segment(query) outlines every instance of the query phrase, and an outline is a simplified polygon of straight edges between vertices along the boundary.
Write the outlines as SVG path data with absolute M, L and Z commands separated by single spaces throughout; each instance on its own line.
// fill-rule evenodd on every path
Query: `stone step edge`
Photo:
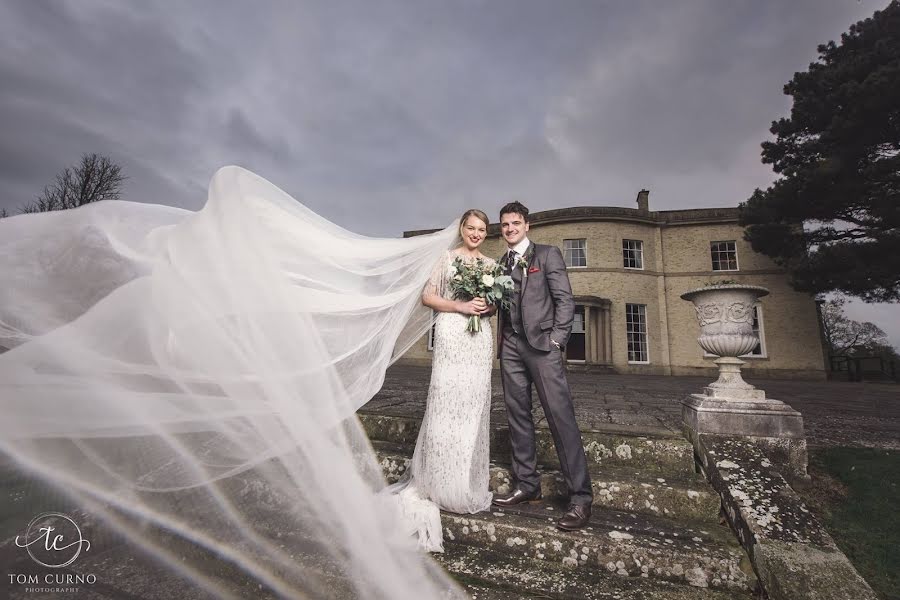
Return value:
M 597 429 L 593 428 L 583 428 L 579 431 L 584 435 L 593 435 L 609 437 L 618 437 L 640 439 L 646 439 L 677 442 L 685 446 L 690 446 L 690 442 L 679 432 L 662 428 L 644 429 L 637 429 L 621 426 Z M 422 419 L 421 415 L 417 417 L 402 415 L 394 415 L 373 411 L 359 410 L 356 414 L 361 421 L 376 419 L 385 419 L 393 421 L 412 424 L 417 428 Z M 549 427 L 542 425 L 536 425 L 536 432 L 550 435 Z M 504 425 L 498 425 L 492 424 L 491 431 L 507 431 L 508 427 Z
M 499 511 L 465 516 L 442 513 L 445 545 L 459 544 L 483 548 L 510 556 L 541 560 L 593 574 L 613 573 L 624 576 L 647 577 L 704 587 L 727 588 L 750 590 L 756 585 L 755 576 L 748 575 L 747 557 L 740 548 L 727 548 L 711 540 L 653 536 L 624 526 L 618 528 L 595 522 L 583 530 L 574 532 L 560 531 L 555 526 L 555 520 L 562 514 L 558 511 L 550 521 Z
M 658 541 L 668 538 L 681 541 L 700 537 L 699 543 L 705 543 L 743 555 L 741 544 L 727 525 L 689 520 L 678 520 L 655 514 L 641 514 L 634 512 L 594 506 L 589 525 L 584 529 L 588 532 L 618 530 L 651 538 Z M 497 514 L 513 515 L 535 519 L 541 524 L 555 525 L 555 521 L 568 509 L 568 501 L 561 498 L 545 498 L 540 501 L 509 507 L 492 506 L 490 510 L 478 514 L 489 515 L 500 518 Z M 449 516 L 453 517 L 461 515 L 444 511 Z
M 692 481 L 681 478 L 662 478 L 649 475 L 628 473 L 623 466 L 608 470 L 596 469 L 591 472 L 594 495 L 594 505 L 602 507 L 610 507 L 673 518 L 686 517 L 717 522 L 720 514 L 721 501 L 719 495 L 709 489 L 707 482 L 698 477 Z M 395 483 L 407 469 L 410 459 L 407 455 L 376 445 L 377 456 L 388 483 Z M 558 469 L 543 469 L 541 473 L 541 488 L 546 497 L 564 497 L 567 491 L 562 474 Z M 507 466 L 491 463 L 489 489 L 496 494 L 511 493 L 512 474 Z
M 589 465 L 589 472 L 592 478 L 614 482 L 626 480 L 653 485 L 670 485 L 674 487 L 685 488 L 693 486 L 708 489 L 709 484 L 701 474 L 693 471 L 689 473 L 678 471 L 665 476 L 657 471 L 647 472 L 640 468 L 620 463 L 611 463 L 606 465 Z M 412 445 L 380 440 L 369 440 L 378 457 L 389 457 L 393 459 L 410 461 L 414 449 Z M 559 463 L 539 462 L 538 467 L 541 472 L 561 476 Z M 490 463 L 491 468 L 510 469 L 510 461 L 491 458 Z
M 604 480 L 592 474 L 592 487 L 594 495 L 593 505 L 600 508 L 611 508 L 673 519 L 686 518 L 709 522 L 712 527 L 718 522 L 721 505 L 719 495 L 711 491 L 703 484 L 690 486 L 678 481 L 677 487 L 655 482 L 631 481 L 627 478 Z M 544 495 L 551 498 L 568 498 L 568 489 L 560 471 L 542 473 L 541 488 Z M 502 494 L 511 492 L 512 476 L 507 468 L 491 466 L 491 492 Z
M 727 591 L 699 588 L 646 577 L 625 577 L 609 573 L 603 576 L 602 583 L 598 585 L 598 577 L 587 577 L 576 569 L 555 566 L 544 561 L 506 556 L 469 546 L 449 545 L 444 554 L 435 554 L 435 559 L 479 600 L 518 598 L 564 600 L 752 600 L 751 592 L 734 590 Z
M 682 437 L 658 438 L 643 436 L 628 436 L 597 434 L 587 431 L 582 436 L 588 465 L 629 465 L 650 472 L 692 474 L 696 472 L 692 444 Z M 415 445 L 421 420 L 407 417 L 393 417 L 362 415 L 360 420 L 371 441 L 379 441 L 405 445 Z M 558 461 L 550 430 L 539 430 L 536 441 L 537 458 L 540 464 L 551 465 Z M 495 427 L 491 432 L 490 455 L 501 462 L 509 462 L 508 429 Z

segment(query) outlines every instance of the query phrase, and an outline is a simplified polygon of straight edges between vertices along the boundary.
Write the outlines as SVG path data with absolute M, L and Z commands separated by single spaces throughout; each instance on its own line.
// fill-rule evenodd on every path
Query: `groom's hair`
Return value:
M 500 219 L 502 220 L 503 214 L 518 214 L 522 216 L 524 221 L 527 223 L 529 222 L 529 209 L 521 203 L 517 201 L 513 201 L 503 206 L 500 211 Z

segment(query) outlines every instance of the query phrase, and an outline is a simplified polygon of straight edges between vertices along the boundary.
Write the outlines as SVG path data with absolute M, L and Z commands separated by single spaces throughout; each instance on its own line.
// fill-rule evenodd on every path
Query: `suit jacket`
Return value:
M 549 352 L 555 349 L 551 343 L 551 338 L 564 347 L 570 337 L 574 315 L 575 305 L 565 264 L 561 251 L 555 246 L 531 243 L 526 250 L 524 256 L 527 263 L 527 277 L 523 276 L 518 291 L 518 300 L 522 317 L 525 340 L 535 349 Z M 502 344 L 504 311 L 500 311 L 498 327 L 498 357 Z M 517 265 L 514 269 L 522 270 Z

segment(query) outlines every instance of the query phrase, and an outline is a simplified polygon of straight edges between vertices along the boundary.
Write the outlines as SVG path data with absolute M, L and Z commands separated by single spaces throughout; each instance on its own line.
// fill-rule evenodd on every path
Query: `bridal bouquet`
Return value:
M 481 297 L 485 299 L 487 303 L 497 305 L 505 309 L 509 307 L 509 295 L 514 286 L 513 278 L 503 274 L 503 267 L 496 263 L 492 264 L 480 259 L 468 264 L 462 257 L 457 256 L 450 267 L 450 290 L 455 298 L 466 301 Z M 473 333 L 481 332 L 481 318 L 477 315 L 471 315 L 468 320 L 466 331 Z

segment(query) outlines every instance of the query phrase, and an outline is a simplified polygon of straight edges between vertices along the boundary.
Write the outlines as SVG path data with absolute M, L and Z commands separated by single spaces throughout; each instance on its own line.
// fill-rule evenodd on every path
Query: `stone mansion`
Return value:
M 826 356 L 814 297 L 792 290 L 785 271 L 745 243 L 736 208 L 725 208 L 649 211 L 649 191 L 638 193 L 637 208 L 603 207 L 574 207 L 531 213 L 529 237 L 533 242 L 558 246 L 563 252 L 577 307 L 572 335 L 565 353 L 570 368 L 606 368 L 622 373 L 714 376 L 718 369 L 697 343 L 699 328 L 692 303 L 680 299 L 682 293 L 709 283 L 725 280 L 763 286 L 771 293 L 762 299 L 753 323 L 761 342 L 747 357 L 743 371 L 747 376 L 825 379 Z M 427 334 L 400 359 L 407 364 L 430 364 L 431 333 Z M 507 250 L 495 222 L 481 250 L 485 255 L 499 257 Z M 424 234 L 432 230 L 404 232 L 404 238 Z

